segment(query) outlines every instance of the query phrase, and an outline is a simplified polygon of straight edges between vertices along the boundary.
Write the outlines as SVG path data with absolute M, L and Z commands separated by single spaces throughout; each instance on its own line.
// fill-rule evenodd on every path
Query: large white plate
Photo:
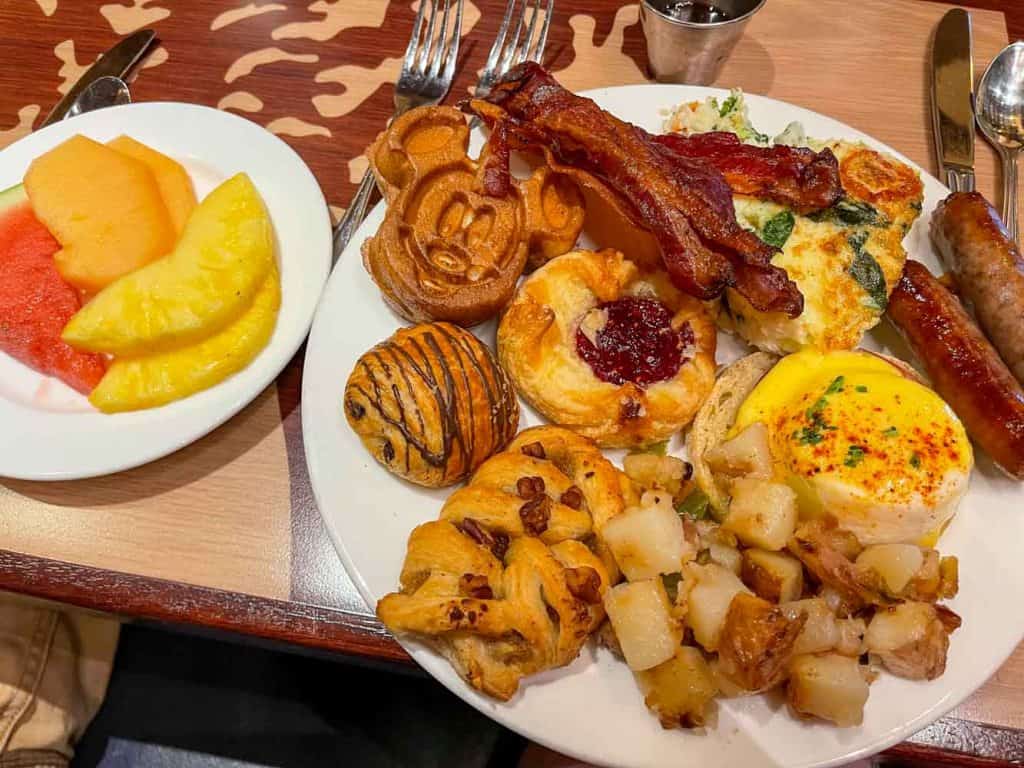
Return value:
M 0 190 L 20 183 L 31 160 L 76 133 L 104 142 L 121 134 L 129 135 L 182 162 L 190 174 L 200 199 L 219 183 L 241 171 L 248 173 L 267 205 L 276 234 L 282 284 L 282 301 L 277 325 L 269 343 L 249 367 L 213 388 L 158 409 L 104 416 L 92 408 L 84 397 L 52 378 L 44 377 L 0 352 L 0 476 L 40 480 L 60 480 L 98 476 L 131 468 L 170 454 L 210 432 L 248 404 L 276 378 L 304 340 L 329 271 L 331 247 L 330 219 L 324 198 L 310 170 L 290 147 L 271 133 L 243 118 L 207 107 L 175 103 L 141 103 L 99 110 L 46 127 L 0 152 Z
M 523 735 L 559 751 L 601 766 L 827 766 L 867 755 L 898 742 L 951 709 L 986 680 L 1006 658 L 1024 634 L 1024 571 L 1019 564 L 1024 532 L 1024 493 L 1020 486 L 986 471 L 976 471 L 962 510 L 941 541 L 942 551 L 960 556 L 961 592 L 950 605 L 964 617 L 964 626 L 953 637 L 946 674 L 934 682 L 910 682 L 885 674 L 872 686 L 863 726 L 844 729 L 793 720 L 780 700 L 761 696 L 722 703 L 717 728 L 704 734 L 663 730 L 647 709 L 628 669 L 603 649 L 586 648 L 573 665 L 535 677 L 506 705 L 477 694 L 461 681 L 445 660 L 419 643 L 403 641 L 403 645 L 428 672 L 477 709 Z M 370 605 L 396 587 L 409 533 L 415 525 L 436 518 L 448 491 L 426 491 L 397 480 L 371 458 L 345 422 L 340 401 L 345 381 L 359 355 L 392 333 L 402 322 L 383 305 L 378 291 L 363 269 L 357 248 L 381 223 L 384 208 L 378 206 L 357 234 L 329 282 L 315 320 L 307 350 L 302 401 L 306 453 L 316 498 L 331 536 L 355 584 Z M 725 92 L 695 87 L 650 85 L 603 89 L 589 93 L 601 106 L 652 131 L 661 131 L 661 108 Z M 790 120 L 802 120 L 809 136 L 858 138 L 880 149 L 899 154 L 850 127 L 823 116 L 767 98 L 751 96 L 747 99 L 755 126 L 770 133 L 782 130 Z M 911 230 L 906 242 L 912 256 L 938 268 L 927 239 L 928 213 Z M 864 343 L 906 357 L 909 353 L 882 329 Z M 922 171 L 926 191 L 925 212 L 930 212 L 948 190 Z M 719 363 L 733 359 L 741 350 L 730 338 L 721 335 Z M 540 423 L 536 414 L 526 409 L 524 425 Z M 480 333 L 492 342 L 493 325 Z

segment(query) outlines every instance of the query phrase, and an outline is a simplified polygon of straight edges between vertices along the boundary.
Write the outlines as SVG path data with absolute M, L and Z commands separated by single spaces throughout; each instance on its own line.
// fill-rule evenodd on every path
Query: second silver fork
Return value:
M 474 92 L 476 98 L 485 98 L 497 81 L 511 69 L 528 60 L 540 63 L 545 49 L 555 0 L 512 0 L 508 0 L 503 19 Z M 544 17 L 538 36 L 536 33 L 541 14 L 542 4 L 544 8 Z M 516 19 L 514 32 L 510 38 L 509 31 L 514 17 Z M 528 25 L 525 18 L 532 4 L 532 12 Z

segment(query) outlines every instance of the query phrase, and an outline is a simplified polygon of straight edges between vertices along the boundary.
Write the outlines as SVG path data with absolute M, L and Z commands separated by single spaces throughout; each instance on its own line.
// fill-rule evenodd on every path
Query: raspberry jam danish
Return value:
M 663 272 L 644 273 L 615 250 L 576 251 L 554 259 L 523 282 L 500 324 L 497 337 L 498 358 L 520 394 L 549 420 L 578 432 L 606 447 L 634 447 L 664 440 L 690 423 L 714 382 L 716 335 L 714 324 L 701 302 L 678 291 Z

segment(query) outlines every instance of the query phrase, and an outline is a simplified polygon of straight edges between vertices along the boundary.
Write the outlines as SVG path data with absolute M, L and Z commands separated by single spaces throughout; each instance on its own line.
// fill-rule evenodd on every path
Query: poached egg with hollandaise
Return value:
M 760 421 L 767 427 L 776 478 L 792 486 L 798 497 L 802 518 L 829 514 L 864 544 L 904 542 L 931 545 L 954 514 L 967 486 L 973 462 L 972 446 L 959 419 L 938 395 L 880 356 L 861 351 L 822 352 L 807 350 L 783 357 L 760 381 L 741 406 L 729 437 Z

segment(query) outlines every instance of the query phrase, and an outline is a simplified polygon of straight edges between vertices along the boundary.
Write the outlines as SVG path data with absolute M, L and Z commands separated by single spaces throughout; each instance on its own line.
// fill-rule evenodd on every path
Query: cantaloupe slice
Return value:
M 87 293 L 96 292 L 115 280 L 169 253 L 174 246 L 176 238 L 174 227 L 153 174 L 143 162 L 77 134 L 34 160 L 28 170 L 24 182 L 34 213 L 63 247 L 54 257 L 61 276 L 68 282 Z
M 176 234 L 180 237 L 189 216 L 196 205 L 196 197 L 190 177 L 183 167 L 173 159 L 126 135 L 122 135 L 108 142 L 107 146 L 121 153 L 138 160 L 146 165 L 153 174 L 175 229 Z

